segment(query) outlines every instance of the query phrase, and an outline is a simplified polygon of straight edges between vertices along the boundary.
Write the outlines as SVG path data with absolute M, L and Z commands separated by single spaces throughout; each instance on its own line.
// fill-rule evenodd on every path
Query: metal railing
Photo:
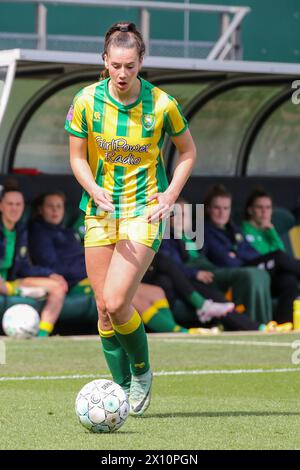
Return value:
M 89 37 L 92 46 L 88 47 L 89 40 L 86 36 L 58 35 L 48 35 L 47 20 L 47 5 L 53 5 L 57 6 L 62 5 L 89 7 L 96 7 L 109 9 L 114 8 L 130 8 L 139 10 L 139 25 L 146 44 L 147 53 L 154 56 L 162 55 L 160 51 L 165 50 L 167 56 L 202 58 L 213 60 L 236 59 L 241 59 L 242 50 L 240 30 L 243 19 L 251 10 L 247 7 L 200 4 L 190 4 L 188 0 L 183 3 L 156 1 L 120 0 L 11 0 L 10 4 L 23 4 L 28 3 L 36 5 L 36 32 L 29 34 L 0 32 L 0 44 L 6 48 L 15 47 L 20 47 L 20 43 L 25 44 L 25 48 L 35 48 L 41 50 L 53 49 L 78 51 L 86 44 L 88 52 L 94 52 L 90 49 L 97 46 L 97 53 L 105 38 L 97 37 Z M 184 13 L 183 32 L 183 41 L 174 41 L 159 39 L 154 40 L 150 38 L 151 14 L 153 10 L 175 11 Z M 207 41 L 190 41 L 190 14 L 197 13 L 214 14 L 219 16 L 219 36 L 215 42 Z M 5 2 L 0 0 L 0 4 Z

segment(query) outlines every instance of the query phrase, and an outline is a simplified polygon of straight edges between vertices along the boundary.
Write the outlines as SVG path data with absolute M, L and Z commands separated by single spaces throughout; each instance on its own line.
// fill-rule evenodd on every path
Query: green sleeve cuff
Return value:
M 66 127 L 65 125 L 65 130 L 73 135 L 74 135 L 81 138 L 87 138 L 87 134 L 81 133 L 78 132 L 74 130 L 69 127 Z
M 188 124 L 186 124 L 183 129 L 176 133 L 173 133 L 169 135 L 172 137 L 176 137 L 184 133 L 188 128 Z

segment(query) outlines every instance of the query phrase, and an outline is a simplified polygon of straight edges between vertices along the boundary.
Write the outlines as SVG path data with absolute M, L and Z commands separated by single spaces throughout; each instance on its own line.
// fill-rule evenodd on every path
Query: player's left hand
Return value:
M 175 202 L 171 196 L 168 193 L 165 192 L 161 193 L 156 193 L 148 198 L 148 202 L 155 200 L 159 203 L 156 205 L 148 216 L 148 223 L 156 222 L 164 219 L 170 216 L 172 212 Z

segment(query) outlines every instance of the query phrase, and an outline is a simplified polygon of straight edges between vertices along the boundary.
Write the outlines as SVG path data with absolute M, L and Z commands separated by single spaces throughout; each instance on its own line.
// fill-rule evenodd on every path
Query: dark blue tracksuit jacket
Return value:
M 46 222 L 39 218 L 32 222 L 29 230 L 30 242 L 29 247 L 30 255 L 34 263 L 53 269 L 54 272 L 63 276 L 66 280 L 70 287 L 76 284 L 87 276 L 85 265 L 84 250 L 80 242 L 76 237 L 73 229 L 63 227 L 62 224 L 54 225 Z
M 18 223 L 16 226 L 16 241 L 13 264 L 8 273 L 8 280 L 14 280 L 18 278 L 31 277 L 47 277 L 55 271 L 49 267 L 35 266 L 31 263 L 28 253 L 28 234 L 26 226 L 24 224 Z M 2 223 L 0 223 L 0 264 L 4 257 L 6 248 L 6 239 L 3 232 L 2 227 Z
M 205 256 L 217 266 L 234 267 L 247 266 L 250 261 L 261 256 L 250 244 L 244 237 L 241 231 L 233 224 L 228 224 L 225 229 L 219 228 L 210 222 L 205 220 L 204 231 L 204 244 L 202 252 Z M 235 257 L 230 256 L 230 252 L 235 254 Z

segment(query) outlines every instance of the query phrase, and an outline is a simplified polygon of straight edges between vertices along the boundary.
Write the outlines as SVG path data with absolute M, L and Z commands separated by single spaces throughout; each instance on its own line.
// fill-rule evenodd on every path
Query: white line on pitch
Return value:
M 36 381 L 43 380 L 57 380 L 76 379 L 82 379 L 89 378 L 94 379 L 99 378 L 107 378 L 111 377 L 108 375 L 98 374 L 100 375 L 92 374 L 85 374 L 81 375 L 77 374 L 78 375 L 73 375 L 51 376 L 31 376 L 9 377 L 0 377 L 0 381 L 23 381 L 38 380 Z
M 295 372 L 300 371 L 300 368 L 279 368 L 275 369 L 246 369 L 212 370 L 202 370 L 180 371 L 163 371 L 154 373 L 154 375 L 159 376 L 182 375 L 208 375 L 213 374 L 217 375 L 228 374 L 233 374 L 262 373 L 274 373 Z
M 292 348 L 292 342 L 284 342 L 262 341 L 254 341 L 232 340 L 224 340 L 202 339 L 188 339 L 174 338 L 172 339 L 165 339 L 162 341 L 167 342 L 183 343 L 206 344 L 238 345 L 247 346 L 257 346 L 288 347 Z
M 154 372 L 154 376 L 173 376 L 182 375 L 180 376 L 189 375 L 208 375 L 215 374 L 213 375 L 236 374 L 246 374 L 253 373 L 257 374 L 264 373 L 281 373 L 296 372 L 300 372 L 300 368 L 294 368 L 296 367 L 292 368 L 257 369 L 247 369 L 209 370 L 201 370 L 179 371 L 164 371 Z M 89 374 L 81 375 L 76 375 L 48 376 L 31 376 L 9 377 L 0 377 L 0 381 L 12 381 L 53 380 L 80 379 L 93 379 L 108 378 L 108 375 L 93 374 Z

